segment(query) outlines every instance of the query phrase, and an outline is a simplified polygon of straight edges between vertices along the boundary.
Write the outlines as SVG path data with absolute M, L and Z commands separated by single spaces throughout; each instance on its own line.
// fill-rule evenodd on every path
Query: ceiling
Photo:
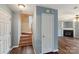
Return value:
M 77 15 L 78 14 L 79 15 L 79 4 L 38 4 L 38 6 L 43 6 L 43 7 L 52 8 L 52 9 L 58 9 L 58 18 L 59 18 L 59 20 L 73 20 L 75 18 L 75 15 Z M 20 9 L 17 8 L 17 5 L 10 5 L 11 9 L 14 11 L 20 11 Z M 31 6 L 31 9 L 30 10 L 33 10 L 33 6 L 32 5 L 28 5 Z M 25 13 L 27 8 L 24 9 L 23 11 L 25 11 Z M 29 8 L 29 7 L 28 8 Z M 74 9 L 75 8 L 75 9 Z
M 58 16 L 59 20 L 70 20 L 70 21 L 74 19 L 75 19 L 75 15 L 77 15 L 78 14 L 79 16 L 79 4 L 51 4 L 53 5 L 47 4 L 49 5 L 39 5 L 41 6 L 50 8 L 57 9 L 58 9 Z M 75 9 L 74 10 L 74 8 L 75 8 Z
M 10 9 L 14 12 L 18 12 L 25 13 L 31 11 L 29 12 L 33 12 L 33 5 L 29 5 L 25 4 L 24 3 L 25 7 L 24 9 L 19 8 L 18 5 L 19 4 L 10 4 L 8 5 Z

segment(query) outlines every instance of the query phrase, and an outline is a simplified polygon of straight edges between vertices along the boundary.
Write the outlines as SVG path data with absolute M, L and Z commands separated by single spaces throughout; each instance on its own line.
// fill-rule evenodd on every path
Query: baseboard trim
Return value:
M 12 47 L 11 47 L 9 51 L 8 50 L 7 54 L 10 54 L 10 51 L 14 48 L 20 47 L 18 46 L 14 46 Z
M 57 49 L 53 50 L 53 52 L 58 52 L 59 50 L 60 49 Z
M 20 47 L 18 46 L 13 46 L 12 49 L 15 48 Z
M 59 54 L 58 51 L 58 49 L 51 51 L 44 54 Z
M 59 49 L 55 49 L 55 50 L 45 53 L 40 53 L 43 54 L 58 54 Z

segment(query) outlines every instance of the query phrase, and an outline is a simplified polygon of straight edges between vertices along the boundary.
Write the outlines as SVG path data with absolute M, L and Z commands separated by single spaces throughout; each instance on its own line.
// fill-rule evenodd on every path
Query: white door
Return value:
M 53 30 L 54 32 L 53 26 L 54 28 L 54 15 L 53 14 L 49 14 L 43 13 L 42 16 L 42 53 L 44 53 L 51 52 L 53 49 L 53 44 L 54 34 Z
M 11 23 L 10 18 L 11 18 L 9 14 L 8 13 L 4 11 L 0 11 L 0 53 L 8 53 L 11 45 L 11 33 L 10 35 L 11 29 Z

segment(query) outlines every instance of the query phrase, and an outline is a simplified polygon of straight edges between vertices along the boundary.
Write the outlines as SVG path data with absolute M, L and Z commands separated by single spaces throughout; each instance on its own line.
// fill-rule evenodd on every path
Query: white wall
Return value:
M 32 32 L 33 34 L 32 39 L 34 51 L 36 54 L 36 6 L 34 6 L 34 11 L 33 15 L 32 28 Z

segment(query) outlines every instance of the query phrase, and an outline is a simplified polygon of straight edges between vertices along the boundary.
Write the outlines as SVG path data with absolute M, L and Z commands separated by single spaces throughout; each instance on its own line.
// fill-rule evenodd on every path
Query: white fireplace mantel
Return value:
M 61 25 L 62 29 L 62 37 L 63 35 L 63 30 L 73 30 L 73 34 L 74 32 L 73 36 L 75 37 L 75 22 L 71 21 L 62 21 L 62 27 Z M 72 26 L 68 25 L 67 23 L 68 29 L 67 27 L 65 28 L 64 24 L 65 22 L 69 22 L 72 23 Z M 70 26 L 71 28 L 68 27 Z

